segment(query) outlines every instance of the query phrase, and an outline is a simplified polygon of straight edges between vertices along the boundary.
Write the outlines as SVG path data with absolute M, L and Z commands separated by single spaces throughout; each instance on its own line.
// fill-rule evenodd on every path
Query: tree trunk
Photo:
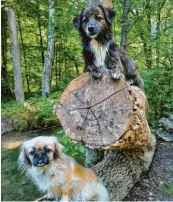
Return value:
M 24 43 L 22 32 L 20 17 L 20 12 L 18 10 L 17 5 L 20 3 L 17 1 L 16 9 L 18 21 L 18 25 L 20 36 L 22 48 L 24 62 L 25 72 L 25 76 L 26 80 L 27 88 L 28 93 L 30 93 L 30 84 L 28 70 L 26 59 L 26 53 Z
M 160 65 L 160 47 L 159 42 L 160 36 L 160 32 L 161 16 L 161 12 L 166 2 L 166 0 L 160 0 L 159 2 L 158 0 L 157 11 L 156 26 L 156 31 L 155 29 L 156 33 L 155 39 L 156 41 L 156 66 L 159 67 Z
M 43 66 L 44 69 L 44 49 L 43 44 L 42 33 L 41 26 L 40 11 L 39 0 L 36 1 L 37 11 L 37 16 L 38 26 L 39 34 L 40 44 L 41 58 Z
M 1 29 L 1 54 L 2 58 L 1 63 L 1 88 L 2 86 L 1 90 L 1 94 L 2 98 L 12 97 L 12 94 L 9 85 L 8 77 L 7 72 L 7 14 L 4 8 L 1 9 L 2 14 Z
M 56 85 L 56 89 L 58 86 L 58 82 L 57 84 L 58 80 L 58 45 L 56 45 L 55 50 L 55 75 Z
M 151 22 L 151 10 L 150 5 L 148 5 L 147 14 L 147 20 L 148 30 L 150 40 L 152 36 L 152 30 L 151 25 L 152 27 Z M 152 51 L 151 44 L 149 43 L 147 44 L 147 48 L 148 52 L 147 50 L 148 54 L 147 53 L 148 57 L 147 59 L 146 57 L 146 61 L 148 65 L 149 70 L 152 66 Z
M 152 53 L 151 44 L 148 42 L 150 41 L 152 36 L 151 35 L 151 15 L 150 0 L 149 0 L 146 5 L 145 10 L 146 10 L 147 22 L 147 27 L 146 25 L 144 29 L 147 29 L 147 36 L 145 36 L 144 32 L 145 31 L 140 28 L 142 27 L 139 27 L 139 30 L 138 30 L 141 41 L 142 42 L 145 56 L 145 65 L 150 69 L 152 65 Z M 136 13 L 132 12 L 133 15 L 137 15 L 135 17 L 139 19 L 143 17 L 142 16 L 143 14 L 140 15 L 140 13 L 136 8 Z
M 127 53 L 127 43 L 128 27 L 128 14 L 130 10 L 131 2 L 131 0 L 124 0 L 124 5 L 122 19 L 122 29 L 121 36 L 121 40 L 120 44 L 122 48 L 123 46 L 123 48 Z
M 52 85 L 53 72 L 55 61 L 55 55 L 56 51 L 55 47 L 55 43 L 54 42 L 54 46 L 53 50 L 54 50 L 52 58 L 52 63 L 51 67 L 52 65 L 51 78 L 51 82 L 50 89 Z
M 49 18 L 48 35 L 47 56 L 44 63 L 44 68 L 42 78 L 42 96 L 46 96 L 50 94 L 51 89 L 50 84 L 51 86 L 51 71 L 52 61 L 54 49 L 54 7 L 55 1 L 53 0 L 49 0 Z
M 16 23 L 15 14 L 14 16 L 14 11 L 11 9 L 9 9 L 8 14 L 8 18 L 10 29 L 11 46 L 12 52 L 12 57 L 14 72 L 14 81 L 15 93 L 16 101 L 19 102 L 24 102 L 24 96 L 23 89 L 22 76 L 20 63 L 20 59 L 19 48 L 17 34 Z
M 144 37 L 142 32 L 141 34 L 140 32 L 140 37 L 143 45 L 145 57 L 146 59 L 146 65 L 150 70 L 152 63 L 152 58 L 151 60 L 152 54 L 152 52 L 150 51 L 152 51 L 150 47 L 149 49 L 147 42 Z
M 74 61 L 76 70 L 77 75 L 79 75 L 79 70 L 77 61 Z
M 58 62 L 59 60 L 58 65 L 58 70 L 59 82 L 61 79 L 61 44 L 59 44 L 58 49 L 59 54 L 58 55 Z

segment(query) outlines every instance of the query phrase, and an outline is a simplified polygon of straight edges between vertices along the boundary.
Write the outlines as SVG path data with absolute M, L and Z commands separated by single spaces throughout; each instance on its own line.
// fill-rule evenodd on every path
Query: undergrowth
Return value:
M 30 103 L 26 106 L 23 105 L 25 104 L 18 103 L 14 101 L 11 101 L 4 103 L 1 104 L 2 112 L 2 116 L 6 116 L 11 118 L 13 120 L 13 124 L 15 129 L 21 131 L 28 130 L 34 128 L 39 128 L 57 125 L 58 122 L 56 117 L 53 114 L 53 108 L 54 104 L 56 104 L 61 94 L 60 92 L 56 92 L 47 97 L 33 97 L 25 101 L 26 103 Z
M 63 146 L 63 151 L 69 155 L 70 156 L 77 160 L 78 162 L 84 165 L 85 153 L 85 146 L 84 146 L 80 144 L 74 144 L 66 134 L 63 130 L 57 132 L 57 136 L 59 141 Z

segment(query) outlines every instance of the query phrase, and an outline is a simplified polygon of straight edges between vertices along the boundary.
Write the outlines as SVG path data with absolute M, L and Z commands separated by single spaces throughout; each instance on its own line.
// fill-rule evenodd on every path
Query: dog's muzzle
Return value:
M 89 26 L 88 29 L 90 35 L 95 35 L 96 34 L 95 29 L 95 27 L 93 26 Z
M 33 161 L 34 166 L 39 167 L 41 167 L 45 165 L 49 164 L 49 159 L 46 153 L 44 152 L 38 152 L 40 153 L 36 153 L 34 156 Z
M 88 22 L 86 31 L 87 35 L 91 37 L 92 38 L 96 37 L 99 33 L 100 33 L 101 29 L 98 23 L 99 22 L 97 22 L 93 19 L 92 19 Z
M 89 26 L 88 29 L 88 35 L 90 36 L 94 36 L 98 34 L 96 28 L 93 26 Z

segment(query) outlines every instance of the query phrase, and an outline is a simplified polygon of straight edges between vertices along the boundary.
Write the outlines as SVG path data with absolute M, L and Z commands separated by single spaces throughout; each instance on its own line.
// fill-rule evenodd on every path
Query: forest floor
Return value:
M 128 201 L 173 201 L 173 142 L 166 142 L 158 139 L 156 152 L 151 166 L 148 172 L 142 178 L 131 190 L 127 197 L 123 200 Z
M 56 135 L 57 129 L 54 130 L 36 133 L 25 133 L 21 134 L 12 132 L 2 136 L 2 170 L 2 201 L 21 201 L 34 200 L 40 197 L 41 195 L 37 190 L 35 186 L 22 174 L 17 170 L 17 159 L 19 154 L 19 150 L 18 146 L 26 139 L 39 135 L 45 135 L 47 134 L 52 135 Z M 173 142 L 166 142 L 159 140 L 157 144 L 157 148 L 155 156 L 152 164 L 149 171 L 141 179 L 132 189 L 128 195 L 124 200 L 129 201 L 173 201 Z

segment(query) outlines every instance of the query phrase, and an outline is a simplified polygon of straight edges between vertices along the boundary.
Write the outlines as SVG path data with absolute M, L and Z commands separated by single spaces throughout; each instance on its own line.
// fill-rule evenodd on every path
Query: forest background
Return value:
M 73 27 L 72 22 L 73 17 L 77 14 L 88 4 L 87 0 L 10 0 L 1 2 L 1 66 L 2 116 L 7 116 L 13 118 L 16 130 L 25 130 L 50 126 L 57 125 L 56 117 L 52 115 L 54 105 L 69 82 L 83 72 L 83 63 L 81 41 L 77 30 Z M 112 30 L 116 43 L 124 48 L 137 64 L 144 81 L 145 91 L 148 101 L 148 117 L 149 123 L 153 128 L 157 125 L 159 118 L 167 116 L 173 112 L 173 5 L 171 0 L 113 0 L 114 8 L 116 12 L 116 18 L 113 23 Z M 17 68 L 21 69 L 21 88 L 19 94 L 22 95 L 22 99 L 16 99 L 16 93 L 15 80 L 20 75 L 16 75 L 14 60 L 12 52 L 14 47 L 14 40 L 9 40 L 15 34 L 11 32 L 10 25 L 10 20 L 16 20 L 17 43 L 19 44 L 19 61 Z M 51 74 L 47 81 L 50 86 L 46 87 L 45 80 L 47 80 L 45 71 Z M 20 84 L 20 80 L 17 80 L 17 84 Z

